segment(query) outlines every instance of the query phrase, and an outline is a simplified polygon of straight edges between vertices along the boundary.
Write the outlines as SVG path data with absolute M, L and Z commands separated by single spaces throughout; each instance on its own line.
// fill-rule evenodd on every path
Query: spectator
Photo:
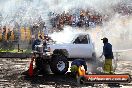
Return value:
M 42 36 L 40 34 L 39 38 L 36 38 L 33 43 L 32 46 L 32 50 L 35 50 L 35 45 L 39 45 L 42 44 Z
M 6 39 L 6 26 L 4 26 L 3 29 L 2 36 L 2 40 L 5 41 Z
M 9 28 L 8 30 L 7 37 L 8 42 L 9 41 L 11 36 L 11 32 Z

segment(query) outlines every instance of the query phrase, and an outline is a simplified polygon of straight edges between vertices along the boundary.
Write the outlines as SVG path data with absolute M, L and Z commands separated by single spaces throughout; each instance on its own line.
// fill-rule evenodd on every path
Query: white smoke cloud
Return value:
M 84 32 L 78 28 L 73 28 L 69 26 L 65 26 L 63 31 L 62 31 L 58 33 L 59 32 L 54 32 L 54 33 L 50 35 L 52 39 L 58 43 L 71 43 L 71 42 L 75 36 L 76 34 Z
M 51 36 L 54 40 L 59 42 L 60 43 L 68 43 L 73 39 L 75 34 L 78 33 L 83 32 L 88 33 L 90 34 L 93 41 L 94 42 L 97 54 L 101 55 L 101 54 L 103 50 L 103 43 L 101 39 L 104 37 L 107 37 L 108 38 L 110 43 L 111 43 L 113 47 L 113 51 L 116 51 L 121 52 L 123 51 L 121 50 L 126 50 L 129 52 L 123 52 L 125 51 L 122 52 L 125 53 L 130 53 L 132 48 L 132 29 L 131 31 L 132 25 L 131 26 L 132 22 L 132 16 L 124 16 L 117 14 L 115 14 L 110 20 L 109 22 L 104 23 L 104 25 L 100 27 L 98 25 L 96 28 L 88 29 L 86 32 L 84 29 L 68 27 L 66 26 L 62 32 L 57 33 L 53 33 Z M 125 55 L 127 55 L 127 58 L 128 58 L 128 55 L 126 54 Z M 131 57 L 130 54 L 129 55 L 129 57 Z M 126 57 L 126 56 L 123 56 L 125 57 Z
M 122 16 L 114 11 L 112 7 L 117 5 L 119 3 L 124 3 L 127 5 L 131 5 L 132 1 L 132 0 L 0 0 L 0 11 L 3 17 L 2 24 L 10 23 L 12 21 L 18 21 L 18 23 L 22 23 L 23 24 L 28 23 L 35 20 L 39 17 L 41 16 L 45 21 L 48 20 L 48 14 L 50 11 L 58 13 L 62 13 L 64 11 L 69 11 L 69 9 L 76 9 L 81 8 L 85 10 L 88 8 L 93 9 L 98 12 L 102 14 L 106 14 L 113 15 L 110 17 L 112 17 L 109 22 L 104 23 L 102 27 L 97 27 L 87 31 L 84 31 L 90 33 L 96 46 L 96 50 L 100 52 L 102 51 L 102 47 L 103 45 L 101 40 L 99 40 L 103 37 L 108 37 L 110 42 L 111 43 L 113 44 L 113 48 L 116 49 L 125 49 L 132 48 L 131 46 L 132 44 L 132 29 L 131 31 L 132 25 L 132 16 Z M 62 42 L 62 40 L 65 41 L 69 42 L 69 37 L 71 40 L 72 35 L 77 32 L 76 29 L 77 28 L 65 27 L 63 31 L 59 33 L 55 33 L 52 35 L 56 41 Z M 63 39 L 62 37 L 63 35 Z

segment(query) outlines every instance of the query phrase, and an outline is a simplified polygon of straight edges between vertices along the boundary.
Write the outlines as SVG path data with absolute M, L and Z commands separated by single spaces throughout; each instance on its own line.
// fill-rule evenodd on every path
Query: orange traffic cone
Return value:
M 28 72 L 29 76 L 32 77 L 33 75 L 33 65 L 34 57 L 32 57 L 31 60 Z

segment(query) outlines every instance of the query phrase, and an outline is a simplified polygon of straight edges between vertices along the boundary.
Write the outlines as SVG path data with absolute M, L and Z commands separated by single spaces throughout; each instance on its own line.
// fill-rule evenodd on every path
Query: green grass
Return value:
M 23 49 L 23 52 L 21 51 L 18 52 L 18 49 L 0 49 L 0 52 L 4 52 L 17 53 L 31 53 L 33 51 L 30 49 Z

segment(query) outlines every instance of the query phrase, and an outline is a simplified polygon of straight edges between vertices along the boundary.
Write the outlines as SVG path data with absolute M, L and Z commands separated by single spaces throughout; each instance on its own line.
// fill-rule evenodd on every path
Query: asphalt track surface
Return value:
M 65 87 L 76 87 L 99 88 L 110 88 L 105 84 L 95 84 L 94 87 L 86 85 L 82 86 L 78 86 L 76 80 L 68 75 L 62 75 L 46 74 L 41 75 L 31 78 L 24 74 L 28 69 L 30 61 L 30 58 L 26 59 L 20 59 L 10 58 L 8 59 L 4 58 L 0 58 L 0 88 L 52 88 L 56 87 L 60 88 Z M 128 73 L 132 75 L 132 61 L 118 61 L 117 66 L 118 64 L 117 70 L 116 68 L 116 73 Z M 128 83 L 130 84 L 121 84 L 121 88 L 132 88 L 132 83 Z M 95 66 L 93 61 L 89 60 L 88 59 L 88 63 L 87 63 L 89 67 Z M 101 66 L 100 62 L 98 65 L 98 66 L 100 65 Z M 114 88 L 116 88 L 115 86 Z M 119 88 L 118 86 L 117 88 Z

